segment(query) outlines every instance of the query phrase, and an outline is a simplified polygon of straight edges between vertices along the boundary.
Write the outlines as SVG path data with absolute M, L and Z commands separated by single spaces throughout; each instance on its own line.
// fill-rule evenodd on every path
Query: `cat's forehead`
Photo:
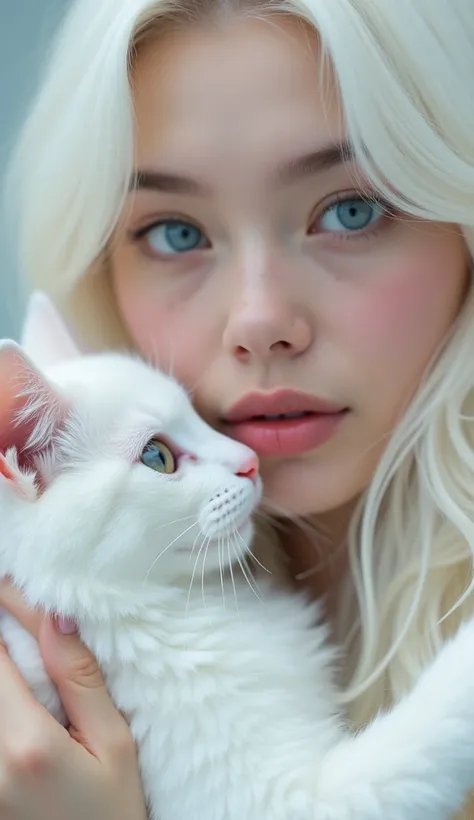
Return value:
M 69 457 L 80 458 L 122 454 L 128 459 L 137 455 L 151 438 L 160 434 L 181 453 L 190 453 L 200 462 L 216 462 L 235 472 L 256 458 L 250 449 L 214 430 L 196 412 L 184 388 L 169 376 L 149 366 L 137 358 L 116 354 L 101 354 L 76 359 L 50 369 L 45 375 L 67 402 L 71 410 L 71 423 L 62 440 L 62 446 Z
M 148 412 L 165 423 L 179 415 L 192 411 L 188 397 L 182 386 L 169 376 L 153 368 L 137 358 L 115 354 L 103 354 L 78 359 L 56 367 L 50 371 L 49 375 L 74 405 L 97 411 L 112 418 L 132 409 Z

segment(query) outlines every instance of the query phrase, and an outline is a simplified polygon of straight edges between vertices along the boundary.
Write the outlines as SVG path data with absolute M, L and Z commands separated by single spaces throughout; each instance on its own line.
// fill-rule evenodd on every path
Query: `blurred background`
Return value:
M 38 71 L 43 62 L 56 27 L 70 0 L 0 0 L 0 184 L 3 188 L 4 173 L 16 134 L 27 109 L 31 96 L 35 89 Z M 0 219 L 0 338 L 9 337 L 17 338 L 21 320 L 23 307 L 18 280 L 21 273 L 18 268 L 16 254 L 3 219 Z M 0 212 L 3 215 L 3 200 Z

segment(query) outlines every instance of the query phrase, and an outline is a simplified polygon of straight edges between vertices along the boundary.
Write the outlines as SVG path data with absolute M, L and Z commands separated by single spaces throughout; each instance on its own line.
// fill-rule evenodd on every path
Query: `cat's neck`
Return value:
M 99 580 L 71 583 L 52 578 L 27 587 L 25 591 L 29 604 L 35 608 L 40 608 L 50 613 L 60 613 L 73 618 L 84 628 L 94 628 L 102 625 L 113 631 L 124 629 L 129 624 L 156 624 L 171 619 L 183 619 L 209 607 L 238 610 L 238 597 L 251 588 L 255 598 L 259 597 L 258 583 L 248 572 L 244 575 L 240 569 L 234 567 L 231 571 L 209 573 L 204 580 L 200 577 L 192 579 L 187 575 L 166 583 L 140 583 L 110 587 Z
M 190 587 L 189 583 L 150 588 L 138 595 L 122 595 L 120 602 L 114 601 L 107 612 L 104 599 L 98 609 L 91 597 L 89 608 L 83 607 L 77 619 L 81 637 L 105 669 L 114 670 L 118 665 L 124 668 L 140 656 L 141 674 L 156 677 L 159 663 L 160 675 L 168 666 L 173 667 L 177 656 L 187 655 L 189 648 L 193 646 L 194 663 L 207 663 L 208 641 L 213 641 L 221 632 L 226 623 L 234 628 L 242 618 L 259 621 L 259 613 L 265 602 L 269 588 L 267 579 L 261 579 L 259 586 L 250 588 L 246 578 L 234 570 L 233 576 L 224 573 L 222 580 L 219 573 L 209 576 L 202 585 L 201 579 Z

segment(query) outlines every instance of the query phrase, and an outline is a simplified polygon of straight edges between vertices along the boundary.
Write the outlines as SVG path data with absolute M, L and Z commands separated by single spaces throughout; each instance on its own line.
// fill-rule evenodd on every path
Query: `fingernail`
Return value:
M 77 625 L 74 619 L 68 617 L 60 616 L 56 616 L 55 621 L 59 632 L 65 635 L 69 635 L 74 634 L 77 630 Z

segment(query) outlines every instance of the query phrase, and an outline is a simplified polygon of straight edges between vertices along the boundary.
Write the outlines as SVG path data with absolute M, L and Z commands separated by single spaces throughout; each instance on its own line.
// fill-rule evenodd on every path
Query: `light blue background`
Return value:
M 36 85 L 38 69 L 41 65 L 57 23 L 69 4 L 70 0 L 0 0 L 0 183 L 3 183 L 5 169 L 16 134 L 27 109 L 28 103 Z M 19 293 L 18 282 L 19 271 L 16 259 L 16 251 L 9 238 L 3 212 L 1 210 L 0 231 L 0 337 L 17 337 L 23 308 Z

